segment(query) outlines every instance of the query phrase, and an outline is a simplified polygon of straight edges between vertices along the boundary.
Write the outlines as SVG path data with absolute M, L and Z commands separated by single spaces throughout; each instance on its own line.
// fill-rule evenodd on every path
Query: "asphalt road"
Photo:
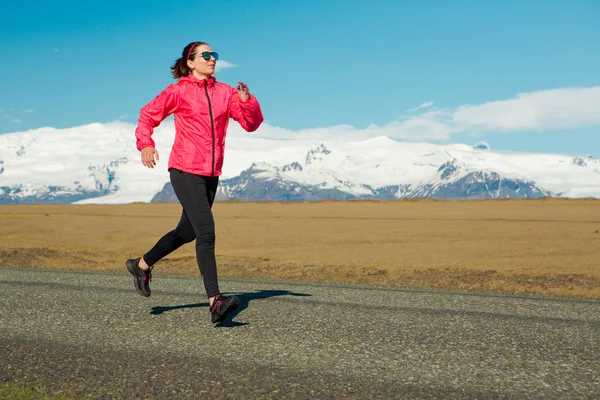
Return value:
M 395 289 L 272 281 L 221 280 L 221 290 L 241 296 L 241 307 L 229 320 L 216 326 L 211 323 L 200 277 L 165 276 L 155 269 L 151 298 L 143 298 L 136 293 L 128 273 L 61 271 L 0 267 L 0 381 L 43 384 L 51 391 L 100 398 L 286 398 L 313 399 L 330 398 L 462 398 L 495 399 L 600 398 L 600 301 L 417 290 Z

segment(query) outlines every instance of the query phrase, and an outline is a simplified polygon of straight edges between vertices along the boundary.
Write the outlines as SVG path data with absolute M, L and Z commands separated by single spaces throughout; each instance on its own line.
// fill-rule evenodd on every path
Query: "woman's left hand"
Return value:
M 237 90 L 239 97 L 242 102 L 247 102 L 250 98 L 250 93 L 248 87 L 245 83 L 240 81 L 241 82 L 238 82 Z

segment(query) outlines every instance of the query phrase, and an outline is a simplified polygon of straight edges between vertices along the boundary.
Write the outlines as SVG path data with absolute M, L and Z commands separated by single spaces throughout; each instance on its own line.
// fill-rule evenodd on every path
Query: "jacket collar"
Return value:
M 208 85 L 208 87 L 213 87 L 215 84 L 216 80 L 214 76 L 212 76 L 207 79 L 199 79 L 197 78 L 192 74 L 187 75 L 187 76 L 180 78 L 179 82 L 185 83 L 189 83 L 196 84 L 201 87 L 204 87 L 204 85 Z

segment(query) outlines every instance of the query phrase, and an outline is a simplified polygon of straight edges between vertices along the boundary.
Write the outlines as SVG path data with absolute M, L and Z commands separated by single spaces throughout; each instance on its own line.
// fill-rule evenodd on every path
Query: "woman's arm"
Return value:
M 170 85 L 149 103 L 141 109 L 137 127 L 135 131 L 137 150 L 141 150 L 147 147 L 155 147 L 155 143 L 151 137 L 155 128 L 166 118 L 171 114 L 176 111 L 179 104 L 179 98 L 176 85 Z
M 263 123 L 264 119 L 260 105 L 256 97 L 249 93 L 247 86 L 241 82 L 240 83 L 239 89 L 232 88 L 232 92 L 230 102 L 230 109 L 231 117 L 235 120 L 248 132 L 254 132 Z

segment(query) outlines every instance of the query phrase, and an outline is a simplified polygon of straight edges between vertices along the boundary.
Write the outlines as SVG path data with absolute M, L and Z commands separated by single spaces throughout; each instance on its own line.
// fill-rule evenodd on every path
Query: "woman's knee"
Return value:
M 196 238 L 194 234 L 192 233 L 193 234 L 183 235 L 182 234 L 181 239 L 184 244 L 186 244 L 192 242 Z
M 201 233 L 196 235 L 196 240 L 198 243 L 207 244 L 214 244 L 216 239 L 214 231 L 212 232 L 207 232 Z
M 215 231 L 214 226 L 210 225 L 206 225 L 195 229 L 195 238 L 198 243 L 209 244 L 213 244 L 215 241 Z
M 192 242 L 196 237 L 196 235 L 193 229 L 178 229 L 176 231 L 180 240 L 185 244 Z

